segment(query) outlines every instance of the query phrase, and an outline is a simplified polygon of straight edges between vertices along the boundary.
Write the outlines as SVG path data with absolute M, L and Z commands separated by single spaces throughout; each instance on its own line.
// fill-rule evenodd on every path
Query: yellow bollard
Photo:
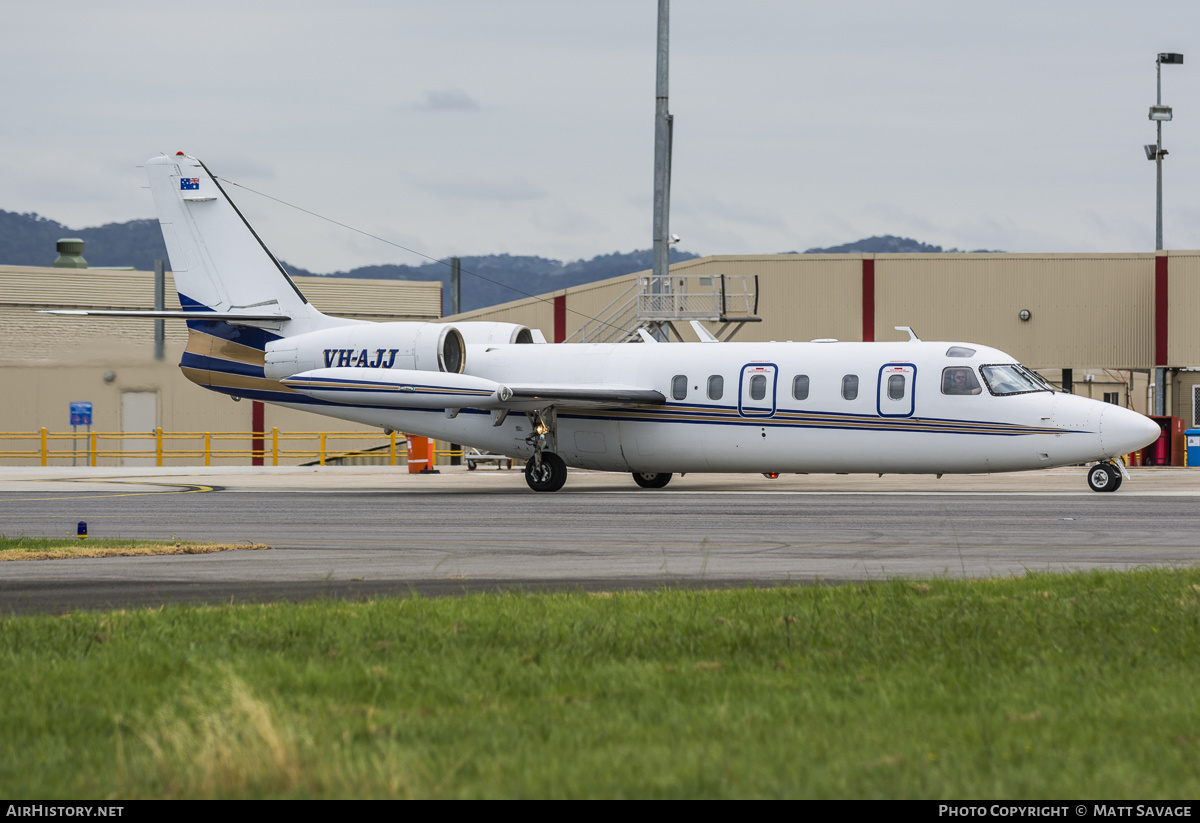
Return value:
M 273 426 L 272 433 L 272 466 L 278 466 L 278 428 Z
M 210 466 L 211 448 L 211 432 L 206 432 L 204 438 L 204 466 Z
M 90 432 L 89 442 L 89 465 L 92 467 L 96 467 L 97 463 L 97 433 L 93 431 L 94 432 Z
M 156 466 L 161 468 L 163 457 L 163 435 L 161 427 L 155 429 L 156 435 Z
M 390 444 L 389 448 L 390 464 L 393 467 L 397 465 L 396 433 L 393 429 L 390 434 Z
M 43 426 L 40 431 L 41 443 L 40 453 L 41 461 L 41 466 L 43 467 L 47 466 L 47 429 Z
M 320 433 L 319 458 L 319 466 L 325 466 L 326 442 L 326 433 Z

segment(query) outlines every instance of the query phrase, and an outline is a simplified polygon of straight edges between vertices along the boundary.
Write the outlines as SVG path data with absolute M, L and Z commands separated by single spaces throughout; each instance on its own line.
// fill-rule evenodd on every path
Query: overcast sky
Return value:
M 0 116 L 0 210 L 40 213 L 75 228 L 154 215 L 140 162 L 160 152 L 186 151 L 218 174 L 435 257 L 508 252 L 569 260 L 651 246 L 656 0 L 494 0 L 290 2 L 0 2 L 0 72 L 5 79 Z M 1154 248 L 1155 178 L 1141 146 L 1156 139 L 1147 111 L 1155 96 L 1154 58 L 1159 51 L 1183 52 L 1187 62 L 1163 68 L 1163 103 L 1176 107 L 1176 121 L 1164 125 L 1166 247 L 1200 249 L 1200 4 L 1193 2 L 1025 2 L 677 0 L 672 4 L 670 102 L 675 124 L 671 228 L 687 250 L 703 254 L 772 253 L 841 243 L 876 234 L 897 234 L 948 247 L 1033 252 L 1130 252 Z M 229 191 L 278 256 L 315 272 L 422 259 L 237 189 Z

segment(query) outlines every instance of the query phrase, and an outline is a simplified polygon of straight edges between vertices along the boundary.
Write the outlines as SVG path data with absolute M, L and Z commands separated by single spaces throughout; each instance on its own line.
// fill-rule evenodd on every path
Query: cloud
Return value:
M 444 90 L 429 90 L 424 93 L 424 101 L 415 106 L 418 110 L 429 111 L 476 111 L 481 109 L 480 104 L 460 89 L 451 88 Z
M 537 200 L 547 196 L 547 191 L 541 187 L 522 178 L 512 177 L 485 179 L 481 177 L 462 175 L 449 175 L 436 178 L 409 176 L 410 181 L 414 187 L 433 195 L 451 198 L 508 202 Z

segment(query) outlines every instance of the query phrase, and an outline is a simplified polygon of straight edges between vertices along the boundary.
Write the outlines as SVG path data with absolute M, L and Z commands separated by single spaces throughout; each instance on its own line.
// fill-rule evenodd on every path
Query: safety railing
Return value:
M 683 320 L 702 320 L 740 327 L 748 322 L 758 322 L 758 275 L 688 275 L 672 274 L 667 277 L 648 275 L 637 277 L 626 290 L 619 294 L 592 319 L 586 322 L 565 341 L 571 343 L 621 342 L 636 339 L 638 328 L 653 328 Z
M 262 432 L 164 432 L 160 427 L 150 432 L 122 433 L 96 432 L 50 432 L 43 427 L 37 432 L 0 432 L 0 464 L 9 465 L 35 461 L 42 466 L 59 465 L 97 466 L 102 462 L 163 466 L 165 460 L 174 465 L 212 465 L 216 460 L 227 466 L 232 461 L 247 461 L 253 465 L 271 465 L 309 463 L 323 466 L 367 455 L 386 465 L 404 465 L 407 461 L 407 440 L 403 434 L 368 432 L 282 432 L 277 428 Z M 433 450 L 434 459 L 460 457 L 463 450 L 451 448 Z

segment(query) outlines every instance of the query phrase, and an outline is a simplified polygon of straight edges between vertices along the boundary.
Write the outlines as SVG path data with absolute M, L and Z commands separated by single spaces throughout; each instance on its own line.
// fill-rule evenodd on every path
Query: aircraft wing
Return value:
M 507 384 L 480 377 L 443 372 L 355 367 L 335 367 L 307 371 L 285 378 L 280 382 L 294 391 L 319 400 L 350 405 L 420 408 L 471 408 L 501 410 L 532 410 L 552 405 L 561 405 L 576 408 L 595 408 L 631 405 L 657 405 L 666 402 L 661 392 L 634 386 L 613 384 Z
M 507 388 L 511 390 L 513 400 L 536 400 L 570 406 L 576 406 L 583 404 L 600 407 L 636 404 L 641 405 L 662 405 L 666 399 L 660 391 L 633 386 L 608 384 L 537 384 L 533 385 L 519 384 L 508 384 Z

